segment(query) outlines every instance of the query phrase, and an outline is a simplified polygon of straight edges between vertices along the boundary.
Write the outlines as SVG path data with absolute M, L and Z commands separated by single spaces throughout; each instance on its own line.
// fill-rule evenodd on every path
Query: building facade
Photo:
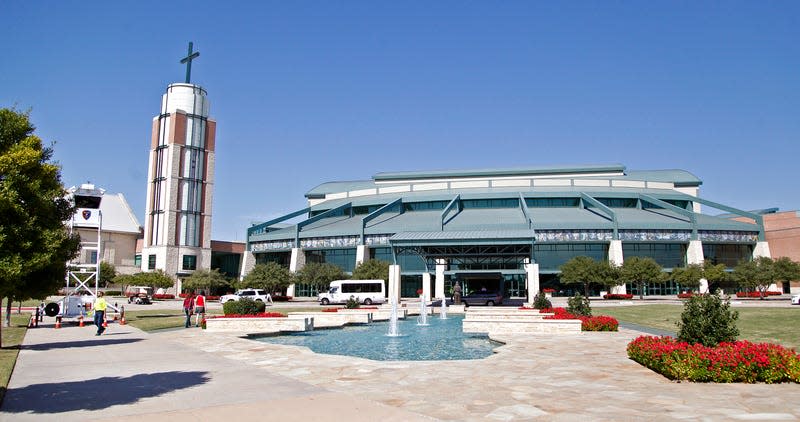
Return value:
M 153 119 L 151 144 L 149 159 L 145 230 L 141 258 L 141 271 L 162 270 L 174 277 L 186 276 L 196 269 L 207 269 L 211 267 L 211 230 L 214 171 L 216 122 L 209 117 L 209 103 L 206 91 L 198 85 L 187 83 L 170 84 L 163 96 L 160 114 Z
M 622 164 L 589 166 L 379 173 L 370 180 L 324 183 L 307 192 L 308 207 L 249 228 L 243 266 L 245 273 L 257 263 L 277 262 L 296 272 L 307 262 L 331 262 L 350 272 L 359 263 L 372 258 L 390 262 L 390 295 L 413 297 L 420 288 L 427 297 L 446 297 L 457 280 L 467 292 L 483 288 L 501 291 L 506 297 L 529 298 L 543 287 L 558 288 L 559 267 L 571 258 L 583 255 L 620 265 L 627 256 L 649 256 L 668 269 L 709 260 L 732 267 L 742 259 L 770 255 L 762 216 L 703 199 L 699 194 L 701 180 L 684 170 L 628 171 Z M 740 221 L 700 214 L 703 206 L 744 217 L 750 221 Z M 644 294 L 677 294 L 675 284 L 649 285 Z M 287 294 L 300 297 L 317 294 L 310 286 L 292 286 Z M 305 220 L 287 227 L 282 222 L 302 215 Z

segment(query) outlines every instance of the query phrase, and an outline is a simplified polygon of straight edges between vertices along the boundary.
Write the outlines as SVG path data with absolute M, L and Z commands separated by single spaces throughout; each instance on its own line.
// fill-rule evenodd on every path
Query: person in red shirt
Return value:
M 195 298 L 193 293 L 189 293 L 184 300 L 183 305 L 183 309 L 186 317 L 185 324 L 185 328 L 189 328 L 191 324 L 191 316 L 193 312 L 194 304 L 194 300 Z
M 195 299 L 194 304 L 194 312 L 196 316 L 195 323 L 195 327 L 199 327 L 202 320 L 204 320 L 205 308 L 205 300 L 204 291 L 201 290 Z

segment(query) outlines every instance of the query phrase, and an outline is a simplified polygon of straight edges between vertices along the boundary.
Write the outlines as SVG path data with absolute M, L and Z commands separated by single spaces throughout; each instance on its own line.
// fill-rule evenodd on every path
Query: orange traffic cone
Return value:
M 31 320 L 30 318 L 28 328 L 33 328 L 35 326 L 34 324 L 36 316 L 31 316 Z
M 84 327 L 85 325 L 84 326 L 84 321 L 83 316 L 80 316 L 79 319 L 79 327 Z
M 59 329 L 61 328 L 61 318 L 57 316 L 55 326 L 54 328 Z
M 108 327 L 108 323 L 107 319 L 104 319 L 103 324 L 102 322 L 102 327 L 106 328 Z
M 126 321 L 125 320 L 124 315 L 123 315 L 120 320 L 120 325 L 126 325 Z

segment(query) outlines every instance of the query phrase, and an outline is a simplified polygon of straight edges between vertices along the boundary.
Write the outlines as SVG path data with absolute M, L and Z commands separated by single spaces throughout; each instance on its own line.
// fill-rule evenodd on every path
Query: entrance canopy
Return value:
M 446 260 L 449 264 L 458 266 L 465 269 L 469 268 L 476 269 L 480 268 L 493 269 L 511 268 L 532 260 L 533 243 L 535 234 L 533 230 L 500 230 L 498 231 L 458 231 L 404 232 L 398 233 L 390 237 L 389 241 L 395 256 L 402 254 L 415 254 L 424 259 L 429 269 L 434 269 L 437 260 Z

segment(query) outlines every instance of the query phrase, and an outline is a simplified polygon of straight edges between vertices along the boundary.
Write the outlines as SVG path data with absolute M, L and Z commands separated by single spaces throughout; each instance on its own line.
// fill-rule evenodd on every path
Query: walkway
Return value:
M 566 420 L 800 420 L 800 384 L 767 385 L 678 383 L 669 381 L 626 358 L 625 345 L 640 332 L 624 329 L 618 333 L 583 333 L 579 336 L 508 338 L 497 354 L 481 361 L 416 362 L 378 362 L 339 356 L 317 355 L 304 348 L 266 344 L 233 336 L 190 329 L 147 334 L 126 326 L 111 325 L 107 335 L 95 337 L 91 328 L 37 329 L 29 331 L 0 414 L 1 420 L 90 420 L 95 419 L 134 420 L 214 420 L 232 416 L 257 417 L 259 421 L 284 420 L 412 421 L 417 420 Z

